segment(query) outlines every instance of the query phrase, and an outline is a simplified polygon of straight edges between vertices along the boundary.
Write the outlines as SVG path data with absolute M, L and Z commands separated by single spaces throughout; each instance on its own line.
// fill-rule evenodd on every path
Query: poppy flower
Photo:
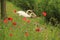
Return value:
M 40 32 L 40 28 L 36 28 L 36 32 Z
M 45 16 L 48 14 L 45 12 L 42 13 L 44 17 Z
M 16 13 L 16 10 L 14 10 L 14 13 Z
M 28 23 L 30 23 L 30 20 L 27 20 Z
M 28 37 L 29 35 L 29 33 L 27 32 L 25 32 L 25 36 Z
M 25 22 L 27 20 L 25 16 L 23 19 Z
M 12 37 L 13 35 L 14 34 L 10 33 L 9 36 Z
M 11 21 L 14 19 L 10 17 L 10 18 L 7 19 Z
M 8 20 L 6 19 L 4 19 L 4 23 L 8 23 Z
M 13 22 L 13 25 L 16 25 L 16 22 Z

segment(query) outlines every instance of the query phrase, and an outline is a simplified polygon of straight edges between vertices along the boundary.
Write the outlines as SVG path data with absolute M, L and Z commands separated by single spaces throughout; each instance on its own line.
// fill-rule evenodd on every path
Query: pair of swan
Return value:
M 26 12 L 24 11 L 17 11 L 17 14 L 19 14 L 19 16 L 28 17 L 36 17 L 35 13 L 31 10 L 27 10 Z

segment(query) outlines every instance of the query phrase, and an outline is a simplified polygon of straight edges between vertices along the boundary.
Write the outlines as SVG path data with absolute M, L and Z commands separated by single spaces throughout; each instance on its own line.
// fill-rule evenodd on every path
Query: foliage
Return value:
M 52 17 L 55 18 L 60 23 L 60 7 L 59 7 L 59 2 L 60 2 L 59 0 L 56 1 L 56 0 L 54 0 L 54 3 L 53 0 L 50 0 L 48 6 L 47 6 L 47 9 L 46 8 L 47 16 L 46 17 L 47 20 L 49 20 Z M 58 1 L 59 1 L 59 2 Z
M 29 9 L 33 10 L 36 14 L 38 16 L 42 16 L 42 12 L 44 12 L 44 10 L 47 14 L 47 17 L 46 15 L 45 19 L 47 23 L 49 22 L 51 17 L 55 18 L 60 24 L 60 0 L 55 1 L 57 0 L 17 0 L 19 1 L 15 0 L 8 0 L 12 2 L 17 6 L 24 10 L 28 10 Z
M 54 19 L 52 20 L 57 19 L 55 20 L 59 22 L 57 23 L 60 23 L 60 2 L 59 4 L 60 1 L 59 0 L 55 1 L 57 0 L 41 0 L 40 4 L 39 2 L 39 6 L 40 10 L 39 8 L 38 13 L 40 11 L 41 14 L 44 10 L 47 14 L 47 16 L 45 17 L 47 24 L 49 22 L 52 17 Z M 54 22 L 56 22 L 54 21 L 52 21 Z
M 16 6 L 11 3 L 11 2 L 7 2 L 6 6 L 7 16 L 11 18 L 8 18 L 8 23 L 6 19 L 3 24 L 3 22 L 2 23 L 0 22 L 0 27 L 3 27 L 4 29 L 0 28 L 0 40 L 60 40 L 60 29 L 57 28 L 57 27 L 54 27 L 50 25 L 46 25 L 43 21 L 44 19 L 40 17 L 39 18 L 33 18 L 33 19 L 32 18 L 27 18 L 29 20 L 31 21 L 27 23 L 26 18 L 24 18 L 19 16 L 17 14 L 15 14 L 14 10 L 20 9 L 16 7 Z M 37 28 L 37 24 L 39 24 L 39 27 Z M 16 24 L 14 23 L 14 25 L 11 23 L 16 22 Z M 22 20 L 22 18 L 24 19 Z M 60 26 L 59 24 L 58 26 Z M 39 22 L 41 22 L 39 23 Z M 12 19 L 13 18 L 13 19 Z M 13 21 L 12 21 L 13 20 Z M 7 23 L 6 22 L 7 22 Z

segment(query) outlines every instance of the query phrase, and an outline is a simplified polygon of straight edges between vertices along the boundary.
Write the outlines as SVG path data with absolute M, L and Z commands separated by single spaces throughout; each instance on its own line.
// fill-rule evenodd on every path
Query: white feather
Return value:
M 36 15 L 31 11 L 33 10 L 28 10 L 26 12 L 24 11 L 19 11 L 15 12 L 20 15 L 19 16 L 27 17 L 31 17 L 33 13 L 36 17 Z M 31 12 L 28 16 L 29 11 Z

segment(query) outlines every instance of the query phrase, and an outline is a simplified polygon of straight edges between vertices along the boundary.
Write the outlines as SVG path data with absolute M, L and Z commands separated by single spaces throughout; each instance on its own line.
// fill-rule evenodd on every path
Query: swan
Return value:
M 33 10 L 27 10 L 26 12 L 24 11 L 18 11 L 16 12 L 20 15 L 18 16 L 28 17 L 32 17 L 32 14 L 36 16 L 32 11 Z

